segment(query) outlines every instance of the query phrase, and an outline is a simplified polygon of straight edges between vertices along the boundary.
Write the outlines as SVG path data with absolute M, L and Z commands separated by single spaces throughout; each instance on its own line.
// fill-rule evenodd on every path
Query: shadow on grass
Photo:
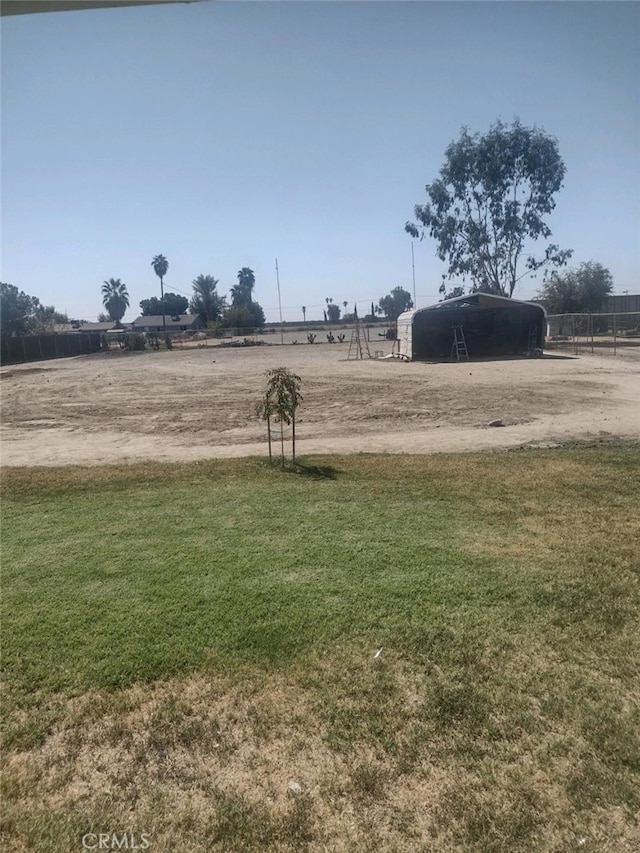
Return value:
M 295 474 L 301 476 L 308 477 L 312 479 L 328 479 L 333 480 L 337 479 L 337 475 L 340 473 L 338 469 L 330 465 L 319 465 L 297 461 L 295 464 L 289 464 L 286 469 L 287 473 Z
M 322 464 L 316 464 L 303 458 L 297 458 L 294 463 L 290 458 L 286 458 L 283 463 L 280 456 L 274 453 L 272 461 L 262 458 L 260 461 L 266 468 L 284 474 L 291 474 L 318 480 L 336 480 L 341 471 L 332 465 Z
M 283 468 L 280 459 L 275 458 L 270 465 L 267 461 L 267 466 L 284 474 L 291 474 L 321 480 L 336 480 L 340 470 L 330 465 L 319 465 L 297 460 L 294 464 L 290 460 L 286 460 Z

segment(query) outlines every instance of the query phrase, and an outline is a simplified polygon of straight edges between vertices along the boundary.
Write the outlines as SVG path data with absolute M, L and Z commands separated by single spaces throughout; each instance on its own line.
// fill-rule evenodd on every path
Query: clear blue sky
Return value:
M 445 149 L 463 127 L 484 132 L 496 118 L 538 126 L 557 138 L 568 172 L 550 221 L 554 242 L 575 250 L 572 265 L 594 259 L 612 270 L 616 291 L 640 292 L 640 194 L 639 3 L 443 2 L 208 2 L 188 5 L 142 7 L 9 17 L 2 20 L 2 279 L 75 317 L 93 320 L 102 309 L 100 287 L 106 278 L 120 278 L 128 285 L 132 306 L 125 319 L 136 317 L 140 300 L 160 293 L 150 259 L 160 252 L 170 260 L 165 289 L 189 294 L 197 274 L 213 274 L 226 294 L 244 265 L 256 273 L 255 295 L 271 321 L 279 317 L 274 260 L 278 257 L 284 319 L 321 317 L 325 298 L 368 306 L 399 284 L 412 291 L 411 240 L 403 228 L 443 163 Z M 417 305 L 435 302 L 444 266 L 436 257 L 433 240 L 414 243 Z M 533 297 L 540 282 L 525 281 L 514 296 Z

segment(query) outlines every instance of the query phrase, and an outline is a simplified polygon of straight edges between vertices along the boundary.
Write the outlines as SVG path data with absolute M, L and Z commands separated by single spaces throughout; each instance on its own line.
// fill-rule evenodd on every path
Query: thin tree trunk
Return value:
M 292 458 L 293 464 L 295 467 L 295 410 L 292 413 Z
M 268 438 L 268 444 L 269 458 L 270 466 L 272 463 L 272 450 L 271 437 L 270 416 L 271 415 L 267 414 Z
M 284 435 L 283 426 L 284 423 L 281 419 L 280 423 L 281 439 L 281 465 L 283 471 L 285 467 L 284 439 Z
M 163 323 L 163 331 L 167 330 L 166 329 L 165 310 L 164 300 L 163 285 L 163 278 L 161 275 L 160 279 L 161 283 L 161 295 Z

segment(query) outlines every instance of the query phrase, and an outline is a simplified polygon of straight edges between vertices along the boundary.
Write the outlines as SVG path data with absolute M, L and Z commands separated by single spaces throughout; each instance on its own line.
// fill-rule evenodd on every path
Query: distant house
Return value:
M 126 324 L 119 327 L 112 321 L 106 322 L 95 322 L 73 323 L 60 324 L 56 325 L 54 331 L 59 334 L 88 333 L 94 333 L 105 334 L 112 331 L 119 332 L 125 331 L 129 328 Z
M 194 332 L 204 328 L 205 326 L 200 316 L 188 314 L 174 315 L 167 314 L 165 317 L 165 325 L 163 329 L 163 315 L 139 316 L 131 325 L 132 330 L 140 332 Z
M 84 334 L 90 332 L 97 332 L 101 334 L 116 333 L 121 333 L 129 330 L 128 324 L 120 324 L 118 327 L 114 322 L 111 321 L 107 322 L 96 322 L 84 323 L 79 327 L 79 331 Z

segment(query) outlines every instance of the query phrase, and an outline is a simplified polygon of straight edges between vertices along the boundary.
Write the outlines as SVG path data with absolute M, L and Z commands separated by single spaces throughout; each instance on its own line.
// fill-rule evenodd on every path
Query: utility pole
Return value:
M 281 298 L 279 276 L 278 261 L 276 257 L 275 262 L 275 267 L 276 273 L 278 294 L 279 310 L 280 322 L 281 330 L 281 345 L 285 344 L 284 343 L 283 336 L 283 322 L 282 317 Z
M 413 291 L 413 300 L 414 306 L 413 304 L 414 310 L 417 306 L 416 301 L 416 292 L 415 273 L 414 250 L 414 243 L 413 239 L 411 243 L 412 265 Z

